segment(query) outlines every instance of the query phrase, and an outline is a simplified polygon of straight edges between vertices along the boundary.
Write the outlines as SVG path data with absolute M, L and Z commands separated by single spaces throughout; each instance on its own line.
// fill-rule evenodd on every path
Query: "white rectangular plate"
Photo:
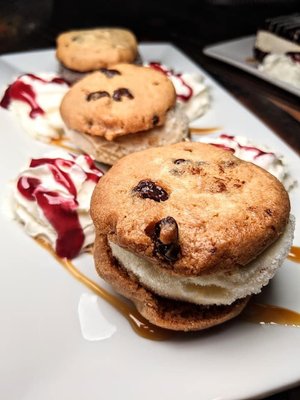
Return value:
M 255 38 L 254 35 L 245 37 L 215 44 L 215 45 L 208 46 L 203 49 L 204 54 L 215 58 L 239 68 L 254 75 L 279 87 L 300 97 L 300 90 L 292 85 L 269 76 L 257 68 L 257 64 L 249 61 L 253 58 L 253 50 Z
M 20 226 L 6 215 L 4 199 L 7 184 L 27 162 L 30 157 L 42 155 L 51 148 L 29 137 L 6 110 L 0 109 L 0 153 L 1 165 L 0 174 L 1 206 L 0 221 L 1 231 L 0 252 L 1 256 L 0 279 L 0 398 L 22 400 L 84 399 L 95 400 L 100 398 L 113 400 L 126 399 L 159 399 L 238 400 L 262 397 L 300 382 L 300 328 L 253 324 L 237 320 L 204 332 L 162 342 L 155 342 L 143 339 L 134 333 L 127 322 L 117 311 L 100 299 L 99 303 L 102 313 L 117 329 L 115 334 L 107 340 L 90 342 L 84 339 L 81 333 L 77 311 L 80 295 L 89 291 L 66 272 L 54 258 L 25 234 Z M 198 66 L 177 49 L 169 44 L 141 44 L 140 49 L 145 61 L 160 61 L 178 71 L 197 71 L 203 74 L 210 89 L 212 101 L 210 111 L 193 125 L 200 127 L 218 127 L 226 133 L 245 135 L 257 143 L 266 144 L 276 151 L 285 155 L 290 167 L 291 174 L 295 177 L 299 176 L 300 165 L 299 157 L 268 128 L 227 93 Z M 274 304 L 300 312 L 300 265 L 286 260 L 282 268 L 260 297 L 258 301 Z M 0 86 L 6 85 L 19 72 L 57 71 L 57 66 L 53 49 L 5 56 L 0 58 Z M 108 287 L 95 273 L 91 255 L 80 256 L 76 263 L 81 270 L 101 285 Z M 300 219 L 299 188 L 295 188 L 291 194 L 293 213 Z M 300 232 L 297 224 L 295 245 L 300 245 Z

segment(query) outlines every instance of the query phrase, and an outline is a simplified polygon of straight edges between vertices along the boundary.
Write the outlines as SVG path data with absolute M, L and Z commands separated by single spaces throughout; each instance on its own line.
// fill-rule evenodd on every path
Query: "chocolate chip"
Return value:
M 177 165 L 180 164 L 184 163 L 190 160 L 181 159 L 177 159 L 172 162 Z
M 101 68 L 98 70 L 103 73 L 106 77 L 111 78 L 117 75 L 121 75 L 121 73 L 117 70 L 113 69 Z
M 172 162 L 179 167 L 169 170 L 172 175 L 176 175 L 179 176 L 184 174 L 195 175 L 205 175 L 205 170 L 204 166 L 208 164 L 207 162 L 203 161 L 196 161 L 185 159 L 176 159 Z
M 133 188 L 133 193 L 137 194 L 140 197 L 144 199 L 148 198 L 157 202 L 166 201 L 169 197 L 168 193 L 160 186 L 150 180 L 143 180 L 139 182 L 137 186 Z
M 152 235 L 152 239 L 154 242 L 154 255 L 164 260 L 164 261 L 173 262 L 177 261 L 181 256 L 181 248 L 178 242 L 179 238 L 178 230 L 178 226 L 174 218 L 170 216 L 168 216 L 155 224 L 154 229 Z
M 159 117 L 156 115 L 154 115 L 152 119 L 153 126 L 156 126 L 159 122 Z
M 86 96 L 86 98 L 87 101 L 92 101 L 97 100 L 104 97 L 110 97 L 109 93 L 106 91 L 99 91 L 90 93 Z
M 270 216 L 274 215 L 273 214 L 272 210 L 270 209 L 265 209 L 265 213 Z
M 113 97 L 112 95 L 113 100 L 118 101 L 122 101 L 122 97 L 127 97 L 129 99 L 133 99 L 134 97 L 130 91 L 126 88 L 118 88 L 120 89 L 116 89 L 113 93 Z

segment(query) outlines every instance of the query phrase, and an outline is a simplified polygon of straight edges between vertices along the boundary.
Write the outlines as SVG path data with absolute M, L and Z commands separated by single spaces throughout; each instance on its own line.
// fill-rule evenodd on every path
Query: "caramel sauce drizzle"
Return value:
M 220 127 L 216 127 L 198 128 L 190 127 L 189 129 L 191 134 L 198 135 L 203 135 L 211 133 L 217 131 L 222 129 Z
M 259 62 L 253 57 L 249 57 L 245 59 L 245 62 L 248 63 L 252 64 L 256 64 Z
M 287 326 L 300 327 L 300 314 L 294 311 L 284 308 L 272 305 L 266 304 L 253 303 L 249 303 L 241 315 L 241 319 L 242 319 L 248 322 L 263 324 L 277 324 Z
M 288 258 L 290 260 L 297 263 L 300 263 L 300 247 L 294 246 L 292 246 L 289 253 Z
M 109 303 L 123 315 L 130 324 L 133 330 L 140 336 L 149 340 L 162 341 L 175 336 L 176 332 L 161 328 L 154 325 L 148 321 L 133 307 L 122 301 L 110 293 L 80 272 L 71 261 L 65 258 L 60 258 L 45 240 L 37 238 L 36 241 L 44 248 L 49 251 L 60 264 L 76 279 L 87 287 L 97 295 Z M 250 302 L 241 314 L 240 318 L 245 321 L 258 324 L 277 324 L 287 326 L 300 327 L 300 314 L 291 310 L 273 305 Z M 92 248 L 87 252 L 92 253 Z
M 40 245 L 51 253 L 54 257 L 72 276 L 83 284 L 100 297 L 109 303 L 123 315 L 128 321 L 133 329 L 138 335 L 151 340 L 161 341 L 170 338 L 173 332 L 156 326 L 152 324 L 140 315 L 140 313 L 133 307 L 120 300 L 101 287 L 93 281 L 81 273 L 74 265 L 71 261 L 66 258 L 60 258 L 48 243 L 43 240 L 38 238 L 36 240 Z
M 62 137 L 57 139 L 52 138 L 50 141 L 50 144 L 53 145 L 63 148 L 73 153 L 80 154 L 81 152 L 77 149 L 73 147 L 68 144 L 69 143 L 67 139 Z

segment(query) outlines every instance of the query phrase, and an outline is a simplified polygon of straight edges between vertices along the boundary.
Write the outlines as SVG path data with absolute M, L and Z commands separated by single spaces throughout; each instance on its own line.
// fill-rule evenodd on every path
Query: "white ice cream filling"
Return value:
M 110 241 L 109 244 L 113 255 L 128 272 L 132 274 L 137 278 L 141 285 L 147 288 L 156 294 L 173 299 L 185 301 L 201 305 L 228 305 L 239 299 L 246 297 L 246 296 L 259 293 L 275 274 L 276 270 L 280 267 L 287 256 L 292 245 L 295 222 L 295 218 L 291 216 L 285 231 L 279 239 L 269 247 L 253 261 L 246 266 L 233 269 L 230 273 L 221 271 L 213 274 L 204 274 L 192 277 L 175 275 L 171 274 L 167 271 L 151 262 L 121 247 Z

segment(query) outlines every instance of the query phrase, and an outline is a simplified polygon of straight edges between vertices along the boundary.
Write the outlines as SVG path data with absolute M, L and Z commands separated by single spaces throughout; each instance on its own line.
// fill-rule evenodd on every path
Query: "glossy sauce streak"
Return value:
M 71 175 L 72 167 L 76 165 L 75 161 L 58 158 L 42 158 L 38 159 L 31 159 L 30 168 L 34 168 L 45 164 L 49 169 L 55 181 L 67 190 L 69 196 L 64 196 L 57 192 L 46 189 L 40 179 L 26 176 L 21 176 L 17 183 L 17 190 L 29 201 L 36 201 L 38 205 L 42 210 L 45 216 L 57 233 L 56 247 L 55 251 L 60 257 L 64 257 L 71 259 L 78 255 L 83 245 L 85 238 L 77 210 L 78 206 L 77 195 L 77 191 Z M 91 180 L 96 184 L 103 172 L 98 170 L 89 156 L 84 156 L 90 170 L 88 173 L 82 169 L 81 170 L 85 175 L 85 180 Z
M 211 133 L 217 131 L 222 129 L 220 127 L 216 127 L 200 128 L 196 128 L 192 127 L 188 129 L 190 129 L 190 133 L 196 135 L 203 135 Z
M 64 268 L 75 278 L 99 296 L 110 304 L 122 314 L 128 321 L 133 329 L 138 335 L 151 340 L 161 341 L 170 338 L 174 333 L 168 330 L 160 328 L 152 324 L 142 317 L 134 307 L 127 304 L 111 294 L 80 272 L 69 259 L 59 257 L 52 249 L 51 246 L 41 239 L 37 239 L 37 242 L 43 247 L 47 249 Z
M 241 315 L 242 319 L 250 322 L 262 324 L 275 324 L 287 326 L 300 327 L 300 314 L 294 311 L 287 309 L 271 305 L 265 304 L 249 303 Z
M 178 333 L 158 327 L 152 324 L 140 315 L 138 311 L 132 306 L 130 306 L 108 292 L 93 281 L 81 273 L 73 264 L 70 260 L 60 257 L 56 254 L 48 243 L 41 239 L 35 239 L 41 246 L 47 249 L 62 266 L 67 269 L 70 274 L 104 300 L 110 304 L 122 314 L 128 321 L 135 332 L 140 336 L 150 340 L 163 341 L 173 337 Z M 300 327 L 300 313 L 280 307 L 266 304 L 251 303 L 250 301 L 238 318 L 251 323 L 260 324 L 275 324 L 296 327 Z
M 297 263 L 300 263 L 300 247 L 294 246 L 292 246 L 289 253 L 288 258 L 290 260 Z
M 0 103 L 0 106 L 7 109 L 13 100 L 18 100 L 23 102 L 29 105 L 30 109 L 29 116 L 33 119 L 39 115 L 43 115 L 45 112 L 39 105 L 36 100 L 36 94 L 32 86 L 22 81 L 21 79 L 23 76 L 27 76 L 33 80 L 36 80 L 46 84 L 54 83 L 59 84 L 67 84 L 67 82 L 61 78 L 55 77 L 50 80 L 46 80 L 32 74 L 24 74 L 19 77 L 15 82 L 8 86 Z
M 64 138 L 60 138 L 56 139 L 52 138 L 50 140 L 50 144 L 58 147 L 63 148 L 69 151 L 74 153 L 81 154 L 81 152 L 77 149 L 72 147 L 71 144 L 69 144 L 68 140 Z
M 255 58 L 251 57 L 249 57 L 245 59 L 245 62 L 248 63 L 253 64 L 257 64 L 258 62 Z
M 182 77 L 182 73 L 176 73 L 172 70 L 167 68 L 160 63 L 158 62 L 150 62 L 149 65 L 150 67 L 159 71 L 163 73 L 170 78 L 173 76 L 174 77 L 178 79 L 182 85 L 186 88 L 187 92 L 186 96 L 182 94 L 177 94 L 177 99 L 178 97 L 181 101 L 186 102 L 193 96 L 193 91 L 192 87 L 187 84 Z

